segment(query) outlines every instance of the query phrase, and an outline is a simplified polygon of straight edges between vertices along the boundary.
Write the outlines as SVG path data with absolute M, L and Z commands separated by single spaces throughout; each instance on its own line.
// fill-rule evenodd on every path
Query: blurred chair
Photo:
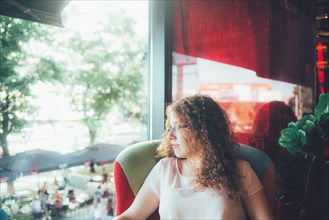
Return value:
M 160 140 L 156 140 L 152 141 L 146 141 L 129 146 L 120 153 L 114 163 L 114 177 L 117 199 L 117 203 L 116 216 L 122 213 L 130 206 L 148 174 L 157 162 L 155 159 L 156 149 L 160 142 Z M 240 144 L 241 159 L 248 161 L 263 184 L 265 192 L 271 207 L 273 207 L 275 190 L 276 178 L 275 168 L 270 158 L 263 152 L 255 148 L 246 145 Z M 149 219 L 160 219 L 157 211 L 151 215 Z

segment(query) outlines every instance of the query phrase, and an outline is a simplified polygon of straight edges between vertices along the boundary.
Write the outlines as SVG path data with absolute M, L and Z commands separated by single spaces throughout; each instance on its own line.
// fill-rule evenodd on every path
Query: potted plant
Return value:
M 291 217 L 296 217 L 300 219 L 310 218 L 317 219 L 328 219 L 328 156 L 325 152 L 328 150 L 329 110 L 329 93 L 319 95 L 319 101 L 315 108 L 315 114 L 306 114 L 299 120 L 295 122 L 290 122 L 286 128 L 282 130 L 278 142 L 280 146 L 288 150 L 291 154 L 288 158 L 284 158 L 281 164 L 278 168 L 278 176 L 283 184 L 283 193 L 282 197 L 284 202 L 285 213 Z

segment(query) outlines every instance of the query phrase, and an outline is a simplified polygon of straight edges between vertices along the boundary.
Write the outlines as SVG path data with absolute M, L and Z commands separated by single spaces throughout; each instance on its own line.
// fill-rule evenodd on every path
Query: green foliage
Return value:
M 34 78 L 41 81 L 54 82 L 64 82 L 64 70 L 62 64 L 53 60 L 50 58 L 41 57 L 35 69 L 35 76 Z
M 329 93 L 324 94 L 323 92 L 319 97 L 319 101 L 315 109 L 315 114 L 317 118 L 323 120 L 327 120 L 329 111 Z
M 35 109 L 29 102 L 29 98 L 32 97 L 30 86 L 41 80 L 47 80 L 60 77 L 58 76 L 59 71 L 56 64 L 46 58 L 42 59 L 33 66 L 26 62 L 27 58 L 31 58 L 33 56 L 25 50 L 24 45 L 32 40 L 47 40 L 47 33 L 40 24 L 35 23 L 18 19 L 8 18 L 10 17 L 0 16 L 0 48 L 1 52 L 0 57 L 0 102 L 1 106 L 0 113 L 0 145 L 3 149 L 5 155 L 9 155 L 7 136 L 12 132 L 19 132 L 27 123 L 24 116 L 32 114 Z
M 328 146 L 329 128 L 329 93 L 324 94 L 320 94 L 319 101 L 315 108 L 315 115 L 310 114 L 303 116 L 300 120 L 295 123 L 289 123 L 288 127 L 282 130 L 279 140 L 280 146 L 287 149 L 292 154 L 282 157 L 281 163 L 278 167 L 278 177 L 283 184 L 284 190 L 284 195 L 280 196 L 284 202 L 284 209 L 285 215 L 292 219 L 301 218 L 302 214 L 311 215 L 327 219 L 328 213 L 328 162 L 327 158 L 324 154 L 324 147 Z M 308 211 L 309 204 L 315 205 Z
M 322 154 L 325 143 L 322 137 L 326 131 L 324 129 L 328 126 L 329 118 L 329 93 L 324 94 L 320 94 L 319 102 L 315 109 L 315 116 L 311 114 L 304 115 L 300 120 L 295 123 L 294 122 L 290 122 L 287 127 L 281 131 L 281 135 L 278 142 L 280 146 L 287 149 L 290 153 L 299 158 L 303 158 L 307 155 L 317 156 L 321 156 Z
M 90 138 L 92 144 L 97 136 L 98 129 L 102 126 L 104 120 L 107 116 L 114 106 L 119 106 L 125 116 L 145 121 L 146 112 L 144 107 L 146 98 L 145 93 L 142 89 L 144 84 L 146 64 L 142 61 L 147 48 L 146 42 L 138 38 L 135 32 L 135 22 L 130 18 L 121 12 L 117 13 L 108 14 L 108 18 L 103 30 L 96 31 L 91 38 L 85 39 L 77 32 L 67 40 L 68 45 L 62 44 L 72 49 L 71 53 L 75 55 L 68 61 L 75 66 L 69 73 L 70 77 L 67 82 L 71 87 L 72 102 L 76 110 L 83 113 L 83 121 L 89 130 Z
M 31 22 L 0 16 L 1 63 L 0 70 L 0 88 L 1 110 L 0 121 L 1 125 L 0 132 L 0 141 L 4 154 L 9 154 L 7 147 L 7 136 L 14 131 L 18 131 L 26 125 L 26 116 L 33 114 L 35 109 L 30 104 L 29 100 L 33 95 L 30 87 L 37 82 L 44 81 L 65 83 L 70 92 L 74 108 L 83 114 L 83 121 L 89 129 L 90 142 L 94 141 L 97 136 L 98 129 L 102 127 L 104 120 L 114 106 L 122 109 L 122 114 L 127 117 L 146 122 L 146 97 L 145 82 L 146 64 L 144 59 L 147 48 L 147 41 L 139 38 L 135 31 L 135 21 L 123 13 L 123 12 L 109 14 L 102 24 L 98 24 L 98 30 L 85 37 L 78 31 L 52 28 Z M 32 42 L 41 43 L 50 53 L 46 52 L 40 56 L 29 53 L 25 46 Z

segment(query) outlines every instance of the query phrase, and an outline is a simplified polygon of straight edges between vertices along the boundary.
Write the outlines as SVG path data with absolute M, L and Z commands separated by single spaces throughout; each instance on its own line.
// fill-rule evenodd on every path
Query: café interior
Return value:
M 272 162 L 272 179 L 264 181 L 264 185 L 270 185 L 272 191 L 270 198 L 275 219 L 328 219 L 328 177 L 328 160 L 329 156 L 328 127 L 326 139 L 319 155 L 297 159 L 285 149 L 279 146 L 278 142 L 282 130 L 287 127 L 289 122 L 301 119 L 305 113 L 313 113 L 320 101 L 320 94 L 327 94 L 329 89 L 328 58 L 328 19 L 329 3 L 324 0 L 303 1 L 293 0 L 248 0 L 216 1 L 210 0 L 196 1 L 192 0 L 156 1 L 149 0 L 149 48 L 148 55 L 149 93 L 148 108 L 150 113 L 148 121 L 149 131 L 148 136 L 149 140 L 144 143 L 137 143 L 141 153 L 141 163 L 146 163 L 148 155 L 143 147 L 152 147 L 157 142 L 163 133 L 165 120 L 164 110 L 167 104 L 186 96 L 197 93 L 209 94 L 228 111 L 235 114 L 234 128 L 238 142 L 264 152 Z M 218 80 L 205 82 L 196 81 L 196 89 L 187 89 L 187 82 L 190 75 L 197 76 L 199 80 L 204 72 L 190 71 L 190 67 L 197 67 L 203 59 L 252 70 L 257 77 L 295 85 L 290 103 L 268 99 L 272 96 L 277 97 L 272 87 L 263 83 L 255 83 L 225 82 L 226 77 L 238 77 L 241 75 L 217 75 Z M 41 1 L 1 0 L 1 15 L 62 27 L 61 12 L 70 1 L 64 0 L 52 1 L 51 5 L 38 5 Z M 131 204 L 136 192 L 127 171 L 123 167 L 128 157 L 136 163 L 135 159 L 119 154 L 118 158 L 113 159 L 114 164 L 106 168 L 112 179 L 106 182 L 112 184 L 102 189 L 108 191 L 111 202 L 110 209 L 112 215 L 120 214 Z M 78 173 L 72 183 L 75 195 L 72 201 L 72 191 L 59 191 L 66 197 L 65 201 L 67 210 L 76 210 L 76 206 L 92 205 L 94 201 L 93 193 L 104 180 L 101 165 L 95 173 L 88 180 Z M 238 87 L 250 91 L 251 97 L 247 98 L 235 92 Z M 54 207 L 58 207 L 55 198 L 50 206 L 56 215 L 61 216 Z M 60 186 L 50 189 L 53 199 L 58 194 Z M 159 219 L 156 214 L 149 219 Z M 26 12 L 21 9 L 33 9 Z M 55 179 L 52 185 L 57 186 Z

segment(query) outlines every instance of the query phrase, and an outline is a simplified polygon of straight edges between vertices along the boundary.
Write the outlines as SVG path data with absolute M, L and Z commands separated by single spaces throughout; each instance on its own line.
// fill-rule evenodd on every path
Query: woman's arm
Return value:
M 115 220 L 128 220 L 145 219 L 151 215 L 159 206 L 159 198 L 152 192 L 151 188 L 148 183 L 144 182 L 140 190 L 137 194 L 135 199 L 132 204 L 125 212 L 118 216 L 113 219 Z
M 270 207 L 263 189 L 248 197 L 242 198 L 242 202 L 245 209 L 249 217 L 254 220 L 257 219 L 266 220 L 270 220 L 274 219 L 272 212 Z

